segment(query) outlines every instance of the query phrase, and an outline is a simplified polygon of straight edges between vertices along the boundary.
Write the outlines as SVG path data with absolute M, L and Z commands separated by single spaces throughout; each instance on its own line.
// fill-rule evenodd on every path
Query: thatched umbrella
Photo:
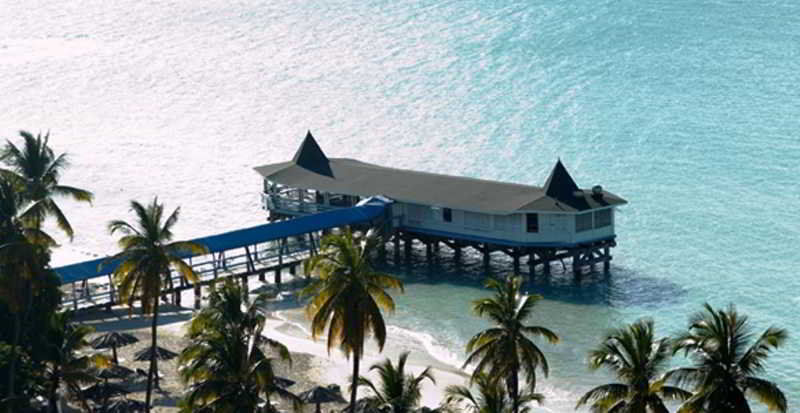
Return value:
M 137 400 L 133 400 L 125 398 L 119 398 L 121 399 L 116 399 L 107 404 L 102 411 L 104 413 L 125 413 L 144 412 L 146 411 L 146 407 L 145 403 Z
M 135 336 L 127 333 L 110 332 L 101 335 L 92 340 L 91 344 L 93 348 L 98 349 L 111 348 L 112 350 L 114 363 L 118 365 L 117 347 L 119 347 L 135 343 L 139 341 Z
M 123 379 L 135 373 L 132 369 L 119 365 L 114 364 L 107 368 L 102 369 L 98 375 L 98 377 L 108 380 L 109 379 Z
M 150 346 L 138 351 L 134 355 L 134 359 L 137 361 L 149 361 L 153 358 L 160 360 L 168 360 L 177 357 L 178 354 L 164 348 L 156 346 L 155 348 Z M 156 371 L 154 383 L 156 388 L 160 389 L 160 382 L 157 369 Z
M 130 393 L 127 389 L 122 386 L 117 384 L 104 382 L 95 384 L 81 391 L 81 396 L 84 398 L 96 401 L 105 400 L 111 397 L 119 395 L 124 395 Z
M 158 360 L 168 360 L 174 358 L 178 356 L 178 354 L 162 347 L 156 346 L 155 349 L 151 345 L 145 348 L 136 352 L 133 358 L 138 361 L 150 361 L 154 356 Z
M 290 379 L 282 377 L 277 376 L 273 376 L 273 384 L 278 387 L 283 388 L 287 388 L 295 384 L 296 382 Z
M 333 402 L 340 403 L 347 403 L 341 396 L 338 386 L 333 385 L 328 387 L 318 386 L 313 388 L 300 394 L 299 397 L 304 403 L 312 403 L 316 404 L 316 412 L 321 413 L 321 404 Z
M 365 399 L 361 399 L 356 402 L 356 405 L 354 411 L 357 413 L 384 413 L 391 412 L 392 409 L 390 405 L 386 404 L 379 406 L 373 405 L 369 400 Z M 351 412 L 350 403 L 348 406 L 343 409 L 342 412 Z

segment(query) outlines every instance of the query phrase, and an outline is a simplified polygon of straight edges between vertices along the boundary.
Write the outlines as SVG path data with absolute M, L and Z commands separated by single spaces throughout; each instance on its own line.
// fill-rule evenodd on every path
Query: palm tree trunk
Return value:
M 159 296 L 157 295 L 154 300 L 155 302 L 153 310 L 152 323 L 151 327 L 152 349 L 149 372 L 148 373 L 148 377 L 146 393 L 146 412 L 149 413 L 153 384 L 153 377 L 157 367 L 155 353 L 154 355 L 157 344 L 157 324 L 159 301 Z M 156 374 L 156 380 L 158 379 Z
M 60 385 L 59 375 L 59 371 L 56 369 L 54 372 L 53 382 L 51 387 L 50 392 L 48 399 L 48 411 L 51 413 L 57 413 L 58 409 L 57 405 L 58 403 L 58 396 L 57 392 Z
M 358 353 L 354 351 L 353 354 L 354 358 L 353 365 L 353 370 L 351 390 L 350 413 L 355 413 L 356 406 L 357 388 L 357 382 L 359 375 L 359 369 L 360 357 Z
M 14 317 L 14 336 L 13 343 L 11 347 L 10 362 L 8 384 L 8 393 L 7 397 L 8 403 L 8 413 L 14 413 L 14 407 L 13 409 L 15 395 L 14 391 L 15 381 L 15 374 L 17 358 L 17 349 L 20 339 L 21 325 L 20 321 L 21 315 L 17 312 Z
M 519 399 L 518 376 L 516 369 L 515 371 L 511 372 L 507 378 L 507 386 L 509 394 L 513 404 L 513 413 L 519 413 Z
M 19 357 L 17 350 L 22 333 L 22 326 L 20 314 L 16 312 L 14 319 L 14 336 L 13 343 L 11 347 L 10 363 L 9 367 L 8 394 L 8 413 L 14 413 L 15 397 L 15 372 L 17 360 Z M 24 317 L 27 323 L 32 299 L 32 288 L 29 282 L 24 282 L 26 291 L 24 294 L 28 300 L 24 303 L 25 313 Z

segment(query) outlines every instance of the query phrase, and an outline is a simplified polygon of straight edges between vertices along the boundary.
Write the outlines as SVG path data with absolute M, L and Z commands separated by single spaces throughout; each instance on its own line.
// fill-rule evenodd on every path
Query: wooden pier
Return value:
M 408 263 L 415 243 L 421 244 L 424 248 L 426 257 L 430 262 L 436 258 L 442 245 L 451 250 L 457 265 L 461 262 L 464 249 L 469 248 L 482 256 L 484 271 L 491 274 L 491 257 L 493 253 L 503 253 L 512 260 L 514 273 L 520 273 L 523 260 L 528 267 L 528 273 L 534 274 L 540 271 L 545 275 L 551 275 L 551 265 L 555 262 L 562 264 L 566 261 L 570 261 L 573 274 L 577 276 L 589 271 L 602 269 L 605 274 L 610 273 L 610 263 L 613 258 L 610 252 L 617 243 L 612 239 L 603 240 L 567 247 L 552 247 L 512 246 L 450 238 L 437 236 L 399 229 L 395 229 L 387 238 L 387 244 L 393 245 L 395 261 L 399 261 L 401 254 Z

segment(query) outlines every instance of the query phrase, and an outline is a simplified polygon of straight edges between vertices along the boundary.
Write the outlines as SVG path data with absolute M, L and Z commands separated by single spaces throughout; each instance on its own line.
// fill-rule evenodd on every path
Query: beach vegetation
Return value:
M 152 314 L 151 334 L 153 351 L 156 351 L 159 299 L 165 286 L 171 285 L 172 269 L 191 282 L 197 282 L 197 276 L 191 266 L 182 259 L 188 255 L 197 255 L 207 253 L 207 247 L 188 241 L 172 241 L 174 227 L 178 220 L 180 208 L 176 208 L 171 214 L 165 217 L 163 205 L 155 197 L 150 204 L 144 205 L 136 201 L 131 201 L 131 208 L 136 219 L 130 223 L 123 220 L 112 220 L 108 225 L 110 234 L 121 233 L 118 243 L 121 251 L 107 260 L 120 262 L 113 274 L 121 301 L 126 303 L 132 308 L 136 300 L 140 301 L 143 314 Z M 149 412 L 153 383 L 158 388 L 157 358 L 152 356 L 148 373 L 145 407 Z
M 8 373 L 3 402 L 9 412 L 27 402 L 17 397 L 16 375 L 18 361 L 23 352 L 20 343 L 33 344 L 41 341 L 36 339 L 28 341 L 28 334 L 36 335 L 30 326 L 42 324 L 59 303 L 58 277 L 49 269 L 50 248 L 57 244 L 52 237 L 25 217 L 37 202 L 29 201 L 19 189 L 4 177 L 0 177 L 0 299 L 3 312 L 0 318 L 11 321 L 11 328 L 5 331 L 11 331 L 11 337 L 4 337 L 10 345 L 8 357 Z M 41 304 L 39 311 L 33 311 L 35 303 Z M 32 356 L 31 352 L 29 347 L 27 355 Z
M 72 323 L 72 312 L 65 311 L 52 314 L 50 325 L 44 332 L 49 345 L 43 355 L 44 367 L 42 373 L 45 384 L 45 392 L 48 403 L 48 412 L 55 413 L 59 411 L 58 407 L 61 388 L 66 389 L 67 393 L 80 402 L 84 409 L 88 411 L 89 407 L 85 400 L 81 396 L 81 386 L 98 381 L 96 374 L 96 369 L 110 366 L 111 361 L 108 357 L 98 354 L 89 355 L 79 353 L 89 345 L 87 337 L 95 330 L 88 326 Z
M 382 311 L 394 312 L 395 304 L 387 289 L 397 289 L 403 292 L 403 283 L 398 279 L 375 270 L 370 262 L 370 256 L 380 241 L 372 230 L 363 236 L 357 236 L 348 228 L 341 232 L 328 235 L 321 240 L 319 253 L 306 261 L 304 266 L 306 273 L 315 272 L 316 276 L 302 292 L 300 296 L 311 297 L 306 307 L 306 312 L 311 321 L 312 338 L 316 339 L 327 330 L 327 341 L 328 351 L 337 346 L 348 357 L 353 357 L 353 363 L 350 404 L 352 411 L 356 407 L 360 361 L 364 353 L 365 340 L 371 333 L 381 351 L 386 341 L 386 328 Z
M 600 385 L 588 391 L 578 400 L 576 408 L 587 405 L 596 413 L 620 412 L 661 413 L 668 411 L 664 401 L 682 401 L 691 397 L 691 393 L 678 387 L 667 385 L 665 374 L 672 354 L 671 341 L 667 338 L 655 338 L 653 320 L 642 319 L 624 327 L 609 332 L 598 347 L 589 353 L 589 367 L 593 370 L 605 368 L 618 378 L 619 382 Z
M 530 404 L 534 402 L 541 404 L 545 398 L 542 394 L 524 391 L 518 396 L 518 400 L 513 400 L 509 395 L 502 381 L 494 379 L 485 373 L 479 373 L 473 375 L 471 382 L 474 386 L 475 392 L 468 386 L 456 385 L 447 386 L 445 390 L 444 411 L 468 411 L 474 413 L 526 413 L 531 410 Z
M 544 327 L 526 324 L 533 315 L 535 306 L 543 297 L 536 295 L 523 295 L 521 291 L 522 277 L 514 276 L 501 281 L 490 277 L 485 284 L 487 288 L 494 290 L 494 296 L 473 301 L 473 310 L 478 316 L 487 318 L 494 326 L 476 334 L 468 342 L 466 348 L 468 356 L 464 364 L 464 368 L 471 364 L 475 365 L 472 377 L 473 382 L 484 374 L 492 380 L 501 380 L 505 383 L 508 395 L 513 405 L 512 413 L 518 413 L 523 400 L 522 393 L 535 395 L 536 381 L 536 370 L 541 370 L 545 377 L 549 374 L 549 367 L 545 355 L 530 337 L 542 338 L 552 344 L 559 343 L 559 337 L 552 331 Z M 524 374 L 527 391 L 521 393 L 519 376 L 520 372 Z
M 704 310 L 690 317 L 688 330 L 677 337 L 674 343 L 674 353 L 682 352 L 692 360 L 694 365 L 675 369 L 669 373 L 669 377 L 680 385 L 691 386 L 694 394 L 679 408 L 678 413 L 725 412 L 739 413 L 750 412 L 748 396 L 755 398 L 771 411 L 787 412 L 787 399 L 776 383 L 758 376 L 765 372 L 767 359 L 771 352 L 782 346 L 788 338 L 788 331 L 772 326 L 756 336 L 747 316 L 739 313 L 733 305 L 723 310 L 704 304 Z
M 74 230 L 62 210 L 56 202 L 56 198 L 64 196 L 80 202 L 92 203 L 93 194 L 86 190 L 62 184 L 60 178 L 64 171 L 69 165 L 68 155 L 64 153 L 57 155 L 48 144 L 49 140 L 49 132 L 43 136 L 39 133 L 35 136 L 27 131 L 20 131 L 20 135 L 23 139 L 23 144 L 19 147 L 9 140 L 6 145 L 0 152 L 0 161 L 6 164 L 7 168 L 0 168 L 0 175 L 20 190 L 24 199 L 33 202 L 22 217 L 34 228 L 40 228 L 44 220 L 49 216 L 55 218 L 57 225 L 71 240 L 74 236 Z
M 367 378 L 362 376 L 358 380 L 358 386 L 364 387 L 372 391 L 372 396 L 364 398 L 373 407 L 377 408 L 390 407 L 392 413 L 411 413 L 417 408 L 421 399 L 421 392 L 422 382 L 426 379 L 435 384 L 435 379 L 429 367 L 425 368 L 421 373 L 416 376 L 406 371 L 406 363 L 410 352 L 404 352 L 398 358 L 397 366 L 388 358 L 381 362 L 372 365 L 369 370 L 374 371 L 379 375 L 377 385 Z
M 179 369 L 181 380 L 189 386 L 189 391 L 181 402 L 181 411 L 188 412 L 200 411 L 245 412 L 260 411 L 258 407 L 263 396 L 268 410 L 272 410 L 270 398 L 273 394 L 292 402 L 297 410 L 301 403 L 298 397 L 281 386 L 276 379 L 274 368 L 276 361 L 291 364 L 291 356 L 285 345 L 262 334 L 266 320 L 266 295 L 260 295 L 251 301 L 245 291 L 229 278 L 211 290 L 208 305 L 193 317 L 187 328 L 187 335 L 191 343 L 179 355 Z

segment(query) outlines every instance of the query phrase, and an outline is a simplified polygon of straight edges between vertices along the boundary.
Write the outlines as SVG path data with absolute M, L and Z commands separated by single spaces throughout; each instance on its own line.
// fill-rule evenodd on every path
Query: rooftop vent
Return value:
M 592 193 L 594 197 L 602 197 L 603 195 L 603 189 L 601 185 L 594 185 L 592 189 Z

